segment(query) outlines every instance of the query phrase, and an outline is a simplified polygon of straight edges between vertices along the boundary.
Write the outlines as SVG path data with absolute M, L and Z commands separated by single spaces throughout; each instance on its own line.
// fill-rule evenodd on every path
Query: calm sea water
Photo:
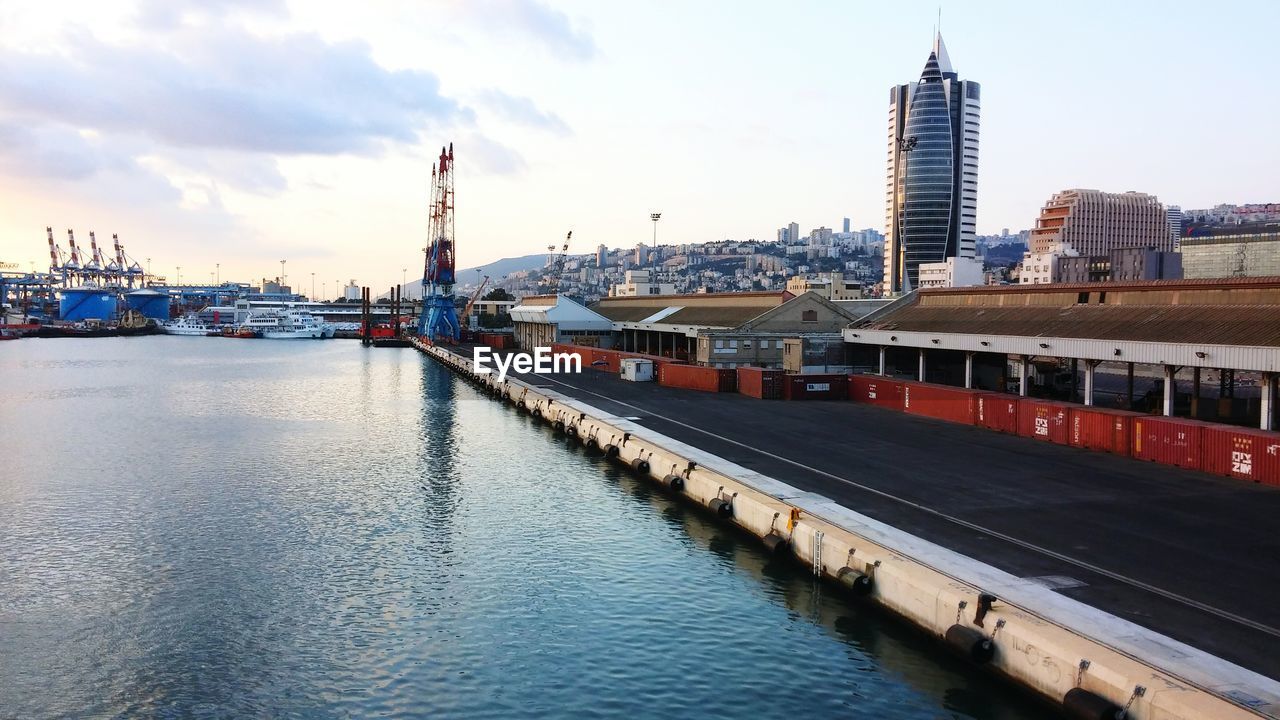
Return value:
M 753 541 L 654 490 L 485 397 L 413 350 L 362 349 L 356 343 L 153 337 L 74 340 L 24 340 L 0 345 L 0 718 L 105 717 L 679 717 L 1038 718 L 1047 710 L 946 656 L 914 631 L 847 601 L 788 562 L 769 561 Z

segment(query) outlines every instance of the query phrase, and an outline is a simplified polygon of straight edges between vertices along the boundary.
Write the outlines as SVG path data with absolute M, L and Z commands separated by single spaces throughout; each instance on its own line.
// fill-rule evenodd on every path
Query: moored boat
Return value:
M 165 334 L 189 336 L 208 336 L 213 328 L 204 322 L 196 314 L 188 314 L 178 319 L 164 324 L 163 326 Z

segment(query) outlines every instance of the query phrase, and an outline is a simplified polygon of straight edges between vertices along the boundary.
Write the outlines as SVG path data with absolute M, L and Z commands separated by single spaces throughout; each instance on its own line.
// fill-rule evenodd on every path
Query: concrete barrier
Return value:
M 1236 718 L 1280 718 L 1280 683 L 1025 580 L 887 525 L 816 494 L 806 492 L 563 395 L 508 378 L 505 400 L 541 410 L 544 421 L 574 422 L 580 440 L 616 447 L 616 460 L 629 466 L 638 459 L 647 464 L 642 474 L 660 483 L 674 474 L 685 479 L 681 493 L 707 508 L 713 501 L 729 506 L 731 521 L 762 538 L 772 538 L 822 576 L 852 587 L 860 575 L 872 578 L 858 592 L 939 638 L 984 635 L 995 647 L 987 666 L 1060 704 L 1072 692 L 1073 703 L 1090 694 L 1127 710 L 1127 717 L 1139 720 L 1232 720 Z M 417 348 L 483 386 L 486 376 L 473 374 L 470 360 L 416 340 Z M 957 634 L 954 625 L 969 629 Z

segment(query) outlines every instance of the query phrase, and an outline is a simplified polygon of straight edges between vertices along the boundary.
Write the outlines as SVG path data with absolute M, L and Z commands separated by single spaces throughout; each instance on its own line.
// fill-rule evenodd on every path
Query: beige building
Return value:
M 857 281 L 852 279 L 846 280 L 842 273 L 820 273 L 793 277 L 787 280 L 786 290 L 793 295 L 799 296 L 807 292 L 814 292 L 829 300 L 835 301 L 860 299 L 862 297 L 861 284 Z
M 630 297 L 652 295 L 671 295 L 676 293 L 675 284 L 668 282 L 664 282 L 660 274 L 645 268 L 644 270 L 626 270 L 623 283 L 615 284 L 611 290 L 611 295 L 617 297 Z
M 1131 247 L 1145 247 L 1168 252 L 1174 249 L 1165 208 L 1155 196 L 1135 192 L 1113 193 L 1084 189 L 1071 189 L 1054 194 L 1043 208 L 1030 235 L 1029 253 L 1048 253 L 1054 245 L 1067 243 L 1082 256 L 1104 256 L 1113 249 Z
M 1222 235 L 1206 237 L 1185 237 L 1181 239 L 1182 270 L 1184 279 L 1280 276 L 1280 226 L 1273 233 Z
M 843 328 L 858 319 L 857 315 L 827 300 L 816 292 L 806 292 L 734 327 L 726 329 L 707 329 L 698 331 L 696 359 L 697 364 L 726 368 L 749 366 L 779 368 L 783 367 L 787 341 L 810 336 L 838 337 Z
M 1060 259 L 1064 257 L 1075 257 L 1079 255 L 1069 244 L 1058 243 L 1044 252 L 1025 252 L 1019 272 L 1019 284 L 1047 284 L 1059 282 L 1060 276 L 1059 269 Z

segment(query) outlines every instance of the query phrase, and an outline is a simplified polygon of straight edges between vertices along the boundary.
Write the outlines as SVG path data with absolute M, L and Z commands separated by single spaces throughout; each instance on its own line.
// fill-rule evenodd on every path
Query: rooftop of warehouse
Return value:
M 591 305 L 591 309 L 615 322 L 648 322 L 683 326 L 736 327 L 787 301 L 795 296 L 785 291 L 770 292 L 716 293 L 703 293 L 668 295 L 648 295 L 604 298 Z
M 1173 280 L 1118 283 L 1064 284 L 933 289 L 916 291 L 849 327 L 862 329 L 993 335 L 1280 347 L 1280 277 L 1199 280 Z

